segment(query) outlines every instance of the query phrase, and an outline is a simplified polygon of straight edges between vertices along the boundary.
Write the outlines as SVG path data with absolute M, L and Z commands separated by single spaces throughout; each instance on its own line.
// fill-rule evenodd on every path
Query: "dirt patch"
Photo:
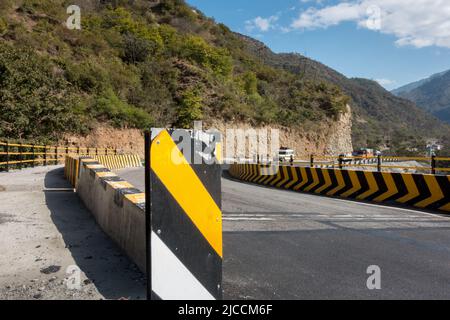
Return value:
M 7 190 L 6 189 L 4 186 L 0 185 L 0 192 Z
M 142 157 L 144 157 L 144 136 L 142 131 L 137 129 L 118 129 L 106 126 L 99 126 L 93 130 L 86 136 L 66 135 L 62 143 L 69 145 L 87 147 L 110 148 L 119 150 L 117 152 L 138 154 Z

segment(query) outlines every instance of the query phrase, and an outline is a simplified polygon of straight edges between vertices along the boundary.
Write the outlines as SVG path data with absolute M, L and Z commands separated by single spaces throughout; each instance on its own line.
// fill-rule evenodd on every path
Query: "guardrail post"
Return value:
M 381 172 L 382 159 L 380 154 L 379 156 L 378 154 L 377 159 L 377 171 L 380 172 Z
M 77 154 L 79 157 L 80 153 L 80 146 L 78 146 L 77 149 Z
M 22 169 L 23 165 L 22 161 L 23 161 L 22 147 L 22 143 L 19 143 L 18 150 L 19 155 L 18 164 L 18 169 Z
M 47 145 L 44 145 L 44 166 L 47 166 Z
M 313 168 L 314 166 L 314 156 L 312 153 L 310 156 L 310 167 Z
M 341 155 L 339 155 L 338 161 L 339 165 L 339 169 L 343 169 L 343 156 Z
M 260 164 L 260 156 L 258 153 L 257 158 L 257 164 Z
M 96 146 L 95 151 L 96 156 L 98 156 L 98 148 Z
M 117 155 L 117 148 L 114 149 L 115 155 Z
M 59 161 L 58 152 L 58 146 L 56 146 L 55 149 L 55 161 L 57 166 L 59 162 L 58 159 Z
M 292 155 L 290 157 L 290 165 L 293 166 L 294 164 L 294 159 Z
M 9 172 L 9 143 L 7 140 L 6 145 L 6 151 L 5 149 L 6 153 L 6 172 Z
M 32 164 L 33 169 L 35 166 L 35 157 L 36 159 L 35 154 L 35 144 L 32 144 L 32 161 L 33 159 Z
M 432 174 L 436 174 L 436 157 L 434 154 L 431 158 L 431 172 Z

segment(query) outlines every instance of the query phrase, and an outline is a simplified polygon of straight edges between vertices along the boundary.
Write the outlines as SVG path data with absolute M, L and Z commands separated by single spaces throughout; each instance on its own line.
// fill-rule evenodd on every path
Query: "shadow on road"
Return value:
M 117 299 L 123 297 L 131 299 L 145 299 L 145 281 L 144 276 L 133 262 L 127 258 L 100 228 L 66 180 L 63 175 L 63 167 L 47 172 L 45 179 L 45 196 L 46 204 L 51 212 L 51 219 L 62 236 L 67 248 L 71 253 L 77 265 L 85 274 L 88 279 L 94 283 L 98 291 L 107 299 Z

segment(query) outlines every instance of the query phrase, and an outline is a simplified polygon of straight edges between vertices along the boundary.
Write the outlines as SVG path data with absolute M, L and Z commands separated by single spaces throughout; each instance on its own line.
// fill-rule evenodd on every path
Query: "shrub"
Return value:
M 219 75 L 226 76 L 230 74 L 233 68 L 231 57 L 225 48 L 217 48 L 210 45 L 201 37 L 191 35 L 187 37 L 182 45 L 181 52 L 182 56 L 188 59 L 212 70 Z
M 149 128 L 154 124 L 153 120 L 150 115 L 143 110 L 130 105 L 119 99 L 112 89 L 108 89 L 100 95 L 96 100 L 92 112 L 97 118 L 103 120 L 110 120 L 113 125 L 117 127 L 124 127 L 126 126 L 144 129 Z
M 192 121 L 201 120 L 203 116 L 202 111 L 202 105 L 203 101 L 198 89 L 189 89 L 184 92 L 181 98 L 180 105 L 178 112 L 178 118 L 176 124 L 181 128 L 191 128 L 194 122 Z
M 0 36 L 2 36 L 6 33 L 8 29 L 8 25 L 6 19 L 5 19 L 2 17 L 0 17 Z
M 86 121 L 82 118 L 83 108 L 81 103 L 68 83 L 57 69 L 48 59 L 39 56 L 30 48 L 19 49 L 13 48 L 0 40 L 0 111 L 0 136 L 19 138 L 30 138 L 43 137 L 53 139 L 57 139 L 62 132 L 77 132 L 84 129 Z
M 248 70 L 242 77 L 244 84 L 244 88 L 245 92 L 249 95 L 254 95 L 258 93 L 257 84 L 258 86 L 258 81 L 256 76 L 253 72 L 249 71 Z

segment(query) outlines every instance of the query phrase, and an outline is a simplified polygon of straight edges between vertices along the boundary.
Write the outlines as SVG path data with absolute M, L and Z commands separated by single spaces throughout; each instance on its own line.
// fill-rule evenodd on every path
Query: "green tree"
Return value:
M 56 139 L 64 132 L 75 132 L 85 129 L 86 120 L 82 116 L 85 110 L 82 102 L 76 96 L 70 85 L 51 63 L 48 59 L 38 56 L 31 48 L 16 49 L 0 41 L 0 136 L 15 138 L 33 139 L 38 138 Z
M 187 89 L 183 94 L 180 102 L 180 106 L 178 112 L 178 117 L 176 125 L 182 128 L 191 128 L 193 124 L 193 121 L 200 120 L 203 118 L 202 107 L 203 100 L 200 93 L 198 89 Z

